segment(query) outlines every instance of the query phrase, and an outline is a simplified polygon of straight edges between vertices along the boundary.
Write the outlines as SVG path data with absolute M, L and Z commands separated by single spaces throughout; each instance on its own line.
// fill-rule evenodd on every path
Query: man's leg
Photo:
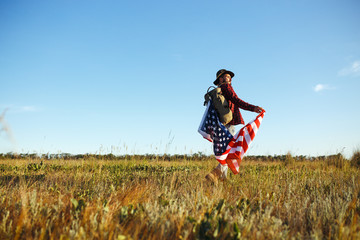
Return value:
M 219 163 L 216 168 L 214 168 L 207 176 L 206 174 L 206 179 L 207 179 L 215 183 L 217 183 L 219 178 L 221 181 L 226 180 L 227 176 L 228 169 L 228 165 L 226 164 L 223 165 Z M 233 136 L 234 134 L 235 136 L 235 126 L 233 125 L 227 125 L 225 126 Z

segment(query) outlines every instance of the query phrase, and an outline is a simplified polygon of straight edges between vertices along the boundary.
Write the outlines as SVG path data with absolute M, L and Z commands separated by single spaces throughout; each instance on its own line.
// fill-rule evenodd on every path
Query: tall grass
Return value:
M 347 162 L 340 164 L 334 160 L 298 161 L 288 153 L 287 161 L 243 161 L 239 175 L 230 174 L 228 180 L 216 186 L 204 182 L 204 177 L 216 164 L 215 160 L 188 161 L 184 160 L 171 161 L 147 160 L 93 160 L 89 159 L 67 160 L 0 160 L 0 239 L 305 239 L 360 239 L 360 169 Z

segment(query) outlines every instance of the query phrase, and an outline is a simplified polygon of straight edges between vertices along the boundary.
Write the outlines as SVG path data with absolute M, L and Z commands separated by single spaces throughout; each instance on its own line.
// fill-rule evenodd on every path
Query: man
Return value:
M 244 124 L 244 121 L 240 112 L 239 108 L 253 112 L 260 113 L 264 111 L 262 107 L 252 105 L 240 99 L 235 92 L 231 84 L 234 73 L 225 69 L 220 69 L 216 74 L 216 79 L 213 84 L 221 88 L 222 94 L 229 103 L 229 107 L 232 112 L 233 119 L 225 126 L 233 136 L 235 133 L 235 125 Z M 228 167 L 227 165 L 223 165 L 219 163 L 217 167 L 213 169 L 210 173 L 206 175 L 206 179 L 215 183 L 217 183 L 218 179 L 225 180 L 227 175 Z

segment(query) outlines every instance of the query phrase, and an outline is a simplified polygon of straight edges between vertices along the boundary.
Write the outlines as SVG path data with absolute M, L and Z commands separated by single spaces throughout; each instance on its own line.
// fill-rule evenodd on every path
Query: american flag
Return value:
M 239 173 L 239 167 L 242 159 L 245 153 L 248 149 L 250 144 L 253 140 L 259 128 L 265 112 L 260 113 L 254 120 L 246 125 L 241 129 L 233 137 L 228 130 L 219 120 L 216 112 L 212 105 L 211 100 L 207 103 L 207 107 L 199 127 L 198 132 L 206 139 L 213 142 L 214 154 L 216 158 L 221 164 L 225 165 L 227 164 L 234 174 Z
M 201 135 L 206 139 L 213 143 L 214 153 L 217 156 L 222 154 L 226 151 L 228 144 L 233 137 L 233 136 L 224 125 L 220 122 L 216 112 L 210 100 L 207 105 L 207 108 L 204 115 L 201 123 L 198 130 Z

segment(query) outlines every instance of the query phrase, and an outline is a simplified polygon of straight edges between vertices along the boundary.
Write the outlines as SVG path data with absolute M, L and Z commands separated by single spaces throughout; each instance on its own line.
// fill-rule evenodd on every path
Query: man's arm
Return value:
M 262 112 L 263 110 L 262 108 L 255 106 L 244 101 L 239 98 L 235 92 L 230 84 L 224 84 L 220 86 L 222 91 L 222 93 L 226 99 L 231 101 L 236 107 L 246 110 L 256 112 Z

